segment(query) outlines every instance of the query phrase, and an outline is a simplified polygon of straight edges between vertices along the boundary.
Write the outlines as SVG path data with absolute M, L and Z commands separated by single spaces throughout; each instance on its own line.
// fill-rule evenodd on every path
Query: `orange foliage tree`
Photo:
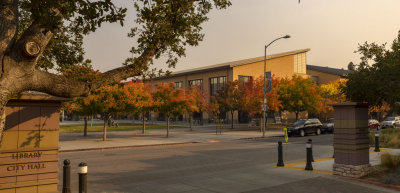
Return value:
M 263 77 L 261 76 L 255 80 L 251 79 L 245 83 L 245 85 L 240 87 L 242 95 L 242 100 L 241 104 L 240 109 L 247 112 L 252 116 L 261 115 L 262 111 L 261 107 L 263 103 L 264 84 Z M 268 111 L 279 111 L 281 106 L 281 102 L 279 101 L 278 88 L 280 80 L 278 78 L 272 77 L 271 82 L 271 92 L 266 94 L 268 109 Z
M 190 124 L 190 130 L 192 131 L 193 124 L 192 123 L 193 117 L 193 113 L 195 112 L 199 113 L 204 111 L 207 110 L 207 101 L 205 93 L 197 86 L 190 86 L 186 91 L 186 96 L 185 100 L 186 104 L 185 103 L 186 108 L 186 112 L 189 114 Z
M 342 92 L 340 88 L 344 85 L 344 81 L 340 80 L 341 79 L 325 84 L 319 86 L 319 93 L 321 97 L 322 100 L 320 112 L 324 114 L 324 119 L 328 118 L 326 116 L 328 112 L 333 112 L 333 107 L 328 105 L 330 103 L 335 103 L 342 102 L 346 101 L 346 97 Z
M 306 111 L 310 113 L 316 113 L 320 111 L 322 103 L 321 96 L 319 95 L 318 88 L 312 80 L 308 78 L 304 78 L 295 75 L 291 79 L 287 78 L 281 79 L 277 93 L 281 102 L 281 110 L 286 110 L 290 112 L 294 112 L 296 115 L 296 120 L 298 120 L 298 116 L 299 112 Z
M 154 108 L 156 110 L 161 113 L 162 113 L 166 116 L 167 120 L 167 138 L 169 135 L 169 131 L 170 119 L 172 115 L 176 116 L 181 115 L 185 112 L 186 109 L 185 90 L 178 88 L 175 89 L 173 83 L 161 83 L 156 86 L 156 90 L 153 92 Z
M 154 105 L 152 94 L 150 88 L 150 84 L 146 84 L 142 82 L 130 82 L 126 84 L 125 83 L 124 89 L 126 90 L 125 93 L 127 93 L 130 100 L 127 107 L 127 111 L 128 111 L 135 115 L 142 114 L 142 133 L 145 134 L 146 130 L 146 114 L 152 110 Z
M 231 120 L 231 129 L 233 129 L 233 117 L 234 111 L 238 110 L 242 99 L 241 98 L 243 95 L 239 92 L 241 92 L 241 89 L 239 89 L 239 81 L 235 80 L 237 81 L 228 81 L 225 85 L 224 87 L 217 91 L 216 99 L 218 103 L 220 109 L 220 113 L 224 113 L 229 112 L 231 113 L 232 122 Z
M 122 112 L 126 112 L 129 105 L 132 105 L 132 98 L 130 94 L 126 88 L 125 90 L 122 86 L 115 84 L 117 85 L 105 86 L 101 87 L 93 92 L 88 99 L 88 102 L 96 103 L 98 105 L 99 113 L 101 113 L 104 121 L 103 134 L 103 141 L 106 141 L 107 135 L 107 122 L 110 120 L 111 116 Z

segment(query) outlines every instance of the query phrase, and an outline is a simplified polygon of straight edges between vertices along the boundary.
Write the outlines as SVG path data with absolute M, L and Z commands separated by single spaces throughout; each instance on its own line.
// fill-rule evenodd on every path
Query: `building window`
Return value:
M 195 80 L 189 80 L 189 86 L 197 86 L 201 89 L 203 89 L 203 80 L 202 79 L 199 79 Z
M 305 74 L 306 74 L 306 53 L 302 53 L 294 55 L 294 73 Z
M 244 85 L 250 80 L 252 80 L 252 76 L 243 76 L 239 75 L 239 84 L 240 82 L 243 86 Z
M 220 77 L 216 77 L 210 78 L 210 96 L 214 96 L 216 95 L 218 90 L 225 86 L 226 80 L 226 76 L 222 76 Z
M 174 87 L 175 89 L 179 88 L 183 88 L 183 81 L 178 81 L 180 82 L 176 82 L 174 83 Z

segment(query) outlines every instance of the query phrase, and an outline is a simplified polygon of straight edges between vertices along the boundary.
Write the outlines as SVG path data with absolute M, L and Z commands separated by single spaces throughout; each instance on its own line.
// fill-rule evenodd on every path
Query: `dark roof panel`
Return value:
M 326 67 L 312 65 L 308 65 L 308 63 L 306 66 L 307 70 L 312 70 L 326 73 L 342 76 L 347 74 L 351 72 L 350 70 L 341 69 Z

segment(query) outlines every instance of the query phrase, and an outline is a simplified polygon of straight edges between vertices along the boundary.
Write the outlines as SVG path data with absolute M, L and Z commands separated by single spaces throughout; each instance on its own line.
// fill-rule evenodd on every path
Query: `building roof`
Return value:
M 253 63 L 262 61 L 264 60 L 264 56 L 260 56 L 262 57 L 256 57 L 242 60 L 227 62 L 219 64 L 211 65 L 203 67 L 196 68 L 174 72 L 170 75 L 174 76 L 178 76 L 203 72 L 212 71 L 214 70 L 227 69 L 234 67 Z M 302 53 L 310 51 L 309 47 L 306 49 L 296 50 L 292 51 L 275 54 L 269 55 L 267 55 L 267 59 L 273 59 L 286 56 L 291 55 Z M 161 77 L 159 78 L 163 78 L 165 77 Z
M 312 70 L 326 73 L 342 76 L 347 74 L 351 72 L 350 70 L 341 69 L 326 67 L 312 65 L 308 65 L 308 63 L 306 66 L 307 70 Z

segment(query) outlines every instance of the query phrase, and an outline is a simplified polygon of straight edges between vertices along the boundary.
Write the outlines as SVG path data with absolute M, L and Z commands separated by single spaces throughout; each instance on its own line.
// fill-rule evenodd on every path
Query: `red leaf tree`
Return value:
M 152 110 L 154 104 L 152 94 L 150 88 L 150 84 L 146 84 L 142 82 L 128 82 L 124 87 L 125 91 L 128 95 L 129 101 L 127 110 L 135 115 L 142 114 L 142 133 L 145 134 L 146 130 L 146 114 Z
M 156 86 L 156 90 L 153 93 L 154 107 L 158 112 L 162 113 L 166 116 L 167 120 L 167 135 L 165 136 L 169 137 L 169 133 L 170 119 L 172 115 L 176 116 L 181 115 L 186 111 L 186 109 L 185 90 L 179 88 L 175 89 L 173 83 L 161 83 Z
M 193 124 L 192 125 L 193 118 L 193 113 L 195 112 L 199 113 L 207 110 L 207 101 L 205 93 L 199 87 L 195 86 L 190 86 L 186 91 L 186 111 L 189 115 L 190 123 L 190 129 L 192 132 Z

